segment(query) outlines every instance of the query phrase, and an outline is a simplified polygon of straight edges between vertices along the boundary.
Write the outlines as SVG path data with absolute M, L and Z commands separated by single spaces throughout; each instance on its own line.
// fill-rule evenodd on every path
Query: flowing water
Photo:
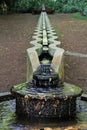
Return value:
M 67 130 L 68 130 L 68 128 L 73 128 L 71 127 L 77 128 L 77 127 L 82 129 L 79 130 L 87 130 L 87 102 L 79 100 L 77 100 L 77 108 L 76 119 L 68 121 L 59 121 L 55 119 L 56 120 L 52 120 L 48 121 L 47 120 L 41 121 L 36 120 L 32 121 L 34 120 L 29 120 L 28 118 L 28 120 L 23 117 L 21 117 L 21 119 L 18 118 L 15 112 L 16 111 L 16 107 L 15 100 L 11 100 L 9 101 L 5 101 L 0 103 L 0 130 L 38 130 L 36 129 L 41 130 L 48 127 L 54 130 L 56 129 L 61 130 L 65 130 L 67 128 Z M 75 130 L 77 130 L 76 128 Z

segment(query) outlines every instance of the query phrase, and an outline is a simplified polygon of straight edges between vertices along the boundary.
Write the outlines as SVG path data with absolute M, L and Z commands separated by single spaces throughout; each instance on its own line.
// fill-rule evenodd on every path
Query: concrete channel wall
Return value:
M 32 78 L 34 72 L 40 64 L 39 57 L 41 54 L 43 50 L 48 50 L 48 53 L 53 57 L 52 60 L 51 65 L 54 65 L 55 66 L 55 70 L 58 74 L 59 79 L 62 81 L 64 80 L 64 49 L 60 48 L 61 43 L 62 42 L 58 41 L 58 36 L 57 36 L 55 31 L 51 25 L 51 24 L 48 17 L 46 12 L 42 12 L 39 18 L 39 20 L 33 35 L 32 37 L 32 41 L 29 43 L 33 45 L 33 47 L 32 48 L 28 48 L 27 51 L 27 82 L 29 82 L 33 79 Z M 46 47 L 47 46 L 49 47 Z

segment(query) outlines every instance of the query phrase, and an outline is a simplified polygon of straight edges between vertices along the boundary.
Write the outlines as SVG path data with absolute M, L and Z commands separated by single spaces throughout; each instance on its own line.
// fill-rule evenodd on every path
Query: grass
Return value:
M 87 16 L 83 16 L 79 13 L 75 13 L 71 15 L 73 16 L 71 17 L 82 20 L 86 20 L 87 22 Z

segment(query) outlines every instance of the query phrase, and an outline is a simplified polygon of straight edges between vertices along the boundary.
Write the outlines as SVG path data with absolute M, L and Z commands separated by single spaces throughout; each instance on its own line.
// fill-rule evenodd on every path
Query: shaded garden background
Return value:
M 29 12 L 33 12 L 35 10 L 39 10 L 40 12 L 43 0 L 0 0 L 0 13 L 18 13 L 20 12 L 24 13 Z M 56 12 L 68 13 L 79 12 L 83 15 L 87 15 L 87 0 L 45 0 L 46 4 L 46 8 L 49 10 L 54 10 Z

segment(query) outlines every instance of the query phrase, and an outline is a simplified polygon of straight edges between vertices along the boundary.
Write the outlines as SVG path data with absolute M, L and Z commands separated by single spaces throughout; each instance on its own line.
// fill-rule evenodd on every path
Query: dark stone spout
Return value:
M 33 76 L 33 82 L 36 87 L 45 88 L 47 88 L 52 87 L 50 88 L 57 87 L 58 86 L 58 82 L 59 82 L 58 78 L 58 74 L 54 72 L 54 69 L 50 64 L 46 65 L 48 64 L 44 65 L 40 65 L 34 73 Z

